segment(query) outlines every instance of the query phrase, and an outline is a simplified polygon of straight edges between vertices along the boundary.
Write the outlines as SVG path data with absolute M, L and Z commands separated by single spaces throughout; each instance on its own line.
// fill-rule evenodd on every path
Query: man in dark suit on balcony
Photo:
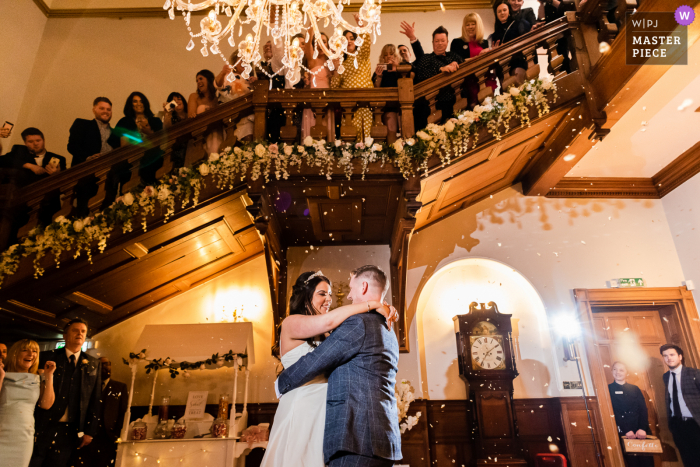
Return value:
M 88 328 L 86 322 L 79 317 L 68 322 L 64 330 L 65 348 L 40 352 L 40 365 L 50 360 L 56 363 L 54 378 L 55 402 L 50 409 L 44 410 L 37 406 L 35 410 L 36 429 L 34 449 L 29 467 L 62 467 L 67 466 L 74 449 L 80 449 L 90 444 L 99 427 L 99 418 L 101 407 L 101 365 L 99 361 L 80 350 L 86 339 Z
M 666 344 L 659 347 L 665 363 L 669 368 L 668 372 L 664 373 L 663 380 L 666 388 L 665 397 L 669 427 L 685 467 L 700 465 L 700 409 L 700 370 L 683 366 L 683 350 L 678 346 L 671 344 Z
M 43 132 L 36 128 L 31 127 L 22 131 L 21 135 L 25 144 L 23 145 L 14 145 L 11 151 L 2 158 L 2 166 L 8 168 L 13 168 L 21 170 L 19 182 L 19 186 L 25 186 L 45 178 L 51 175 L 56 174 L 66 169 L 66 160 L 64 157 L 54 153 L 46 151 Z
M 107 97 L 97 97 L 94 101 L 92 110 L 95 118 L 91 120 L 77 118 L 70 129 L 68 148 L 69 153 L 73 156 L 72 167 L 82 163 L 96 158 L 120 146 L 120 138 L 113 130 L 109 124 L 112 116 L 112 103 Z M 98 192 L 97 180 L 94 176 L 80 183 L 76 190 L 78 215 L 83 216 L 89 214 L 88 201 Z
M 116 381 L 111 378 L 111 361 L 106 357 L 100 357 L 101 366 L 102 388 L 102 406 L 99 429 L 91 444 L 78 452 L 77 460 L 73 465 L 83 465 L 93 467 L 113 467 L 116 457 L 117 441 L 120 437 L 128 403 L 128 391 L 126 383 Z

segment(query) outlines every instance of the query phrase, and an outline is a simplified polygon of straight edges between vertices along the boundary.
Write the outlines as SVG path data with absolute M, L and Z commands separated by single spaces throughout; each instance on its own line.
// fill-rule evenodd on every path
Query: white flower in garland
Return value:
M 134 195 L 131 193 L 126 193 L 122 198 L 122 202 L 123 202 L 125 206 L 131 206 L 134 202 Z
M 204 163 L 200 165 L 198 170 L 201 175 L 204 176 L 208 175 L 210 173 L 209 166 L 206 164 Z
M 425 131 L 419 130 L 416 134 L 417 137 L 423 140 L 427 140 L 426 141 L 430 139 L 430 137 Z
M 304 146 L 312 146 L 313 144 L 313 138 L 310 136 L 306 136 L 303 142 Z

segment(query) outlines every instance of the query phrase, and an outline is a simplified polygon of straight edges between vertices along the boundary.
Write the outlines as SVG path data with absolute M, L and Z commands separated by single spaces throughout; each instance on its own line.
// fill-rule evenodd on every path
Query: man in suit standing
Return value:
M 278 394 L 284 394 L 304 384 L 319 375 L 331 373 L 328 380 L 325 429 L 323 442 L 324 460 L 329 467 L 361 466 L 366 467 L 389 467 L 402 458 L 395 387 L 399 350 L 396 335 L 389 329 L 383 316 L 374 311 L 355 315 L 347 319 L 323 342 L 313 351 L 300 358 L 295 364 L 281 373 L 275 384 Z M 371 300 L 382 301 L 388 287 L 387 277 L 379 267 L 369 265 L 358 268 L 352 272 L 348 297 L 353 303 L 363 303 Z
M 92 110 L 95 118 L 91 120 L 77 118 L 71 126 L 68 145 L 68 151 L 73 156 L 72 167 L 82 163 L 99 157 L 119 147 L 121 143 L 119 136 L 113 130 L 109 124 L 112 116 L 112 103 L 107 97 L 97 97 L 94 101 Z M 78 215 L 84 216 L 89 214 L 88 205 L 89 199 L 98 193 L 97 178 L 93 177 L 76 188 Z M 115 196 L 111 189 L 105 201 Z M 113 184 L 109 178 L 106 189 L 110 189 Z
M 97 433 L 90 445 L 79 452 L 79 458 L 75 465 L 83 465 L 93 467 L 113 467 L 116 459 L 117 447 L 116 443 L 120 436 L 128 403 L 128 391 L 126 383 L 116 381 L 111 378 L 111 361 L 106 357 L 100 357 L 101 364 L 102 394 L 101 416 Z
M 30 467 L 63 467 L 67 466 L 74 449 L 80 449 L 90 444 L 99 427 L 100 402 L 101 396 L 101 362 L 80 350 L 85 341 L 88 329 L 86 321 L 80 318 L 75 318 L 67 323 L 64 329 L 65 348 L 40 352 L 40 365 L 47 361 L 55 361 L 56 369 L 54 374 L 55 402 L 50 409 L 44 410 L 37 406 L 35 410 L 35 442 Z
M 36 128 L 31 127 L 22 131 L 21 135 L 25 144 L 23 145 L 14 145 L 11 151 L 3 157 L 3 166 L 17 169 L 21 169 L 21 176 L 19 180 L 19 186 L 25 186 L 43 179 L 51 175 L 56 174 L 66 169 L 66 160 L 64 157 L 54 153 L 46 151 L 43 132 Z
M 683 350 L 678 346 L 671 344 L 665 344 L 660 347 L 660 352 L 669 371 L 663 374 L 663 382 L 667 388 L 665 399 L 670 430 L 673 436 L 675 444 L 686 467 L 696 466 L 700 465 L 700 427 L 698 423 L 700 419 L 700 370 L 683 366 Z

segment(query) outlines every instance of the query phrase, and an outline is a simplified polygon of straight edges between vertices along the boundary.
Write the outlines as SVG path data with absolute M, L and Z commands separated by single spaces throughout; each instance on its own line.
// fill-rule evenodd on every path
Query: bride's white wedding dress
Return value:
M 279 402 L 272 427 L 267 449 L 260 467 L 324 467 L 323 444 L 326 409 L 327 379 L 323 376 L 319 376 L 308 383 L 283 395 Z M 284 355 L 281 360 L 286 370 L 314 348 L 305 342 Z

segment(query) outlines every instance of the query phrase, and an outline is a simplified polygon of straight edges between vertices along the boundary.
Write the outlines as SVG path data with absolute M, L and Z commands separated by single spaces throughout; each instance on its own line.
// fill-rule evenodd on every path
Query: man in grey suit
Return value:
M 670 344 L 666 344 L 660 347 L 660 352 L 666 364 L 671 370 L 663 374 L 663 380 L 667 389 L 665 396 L 669 427 L 685 467 L 700 466 L 700 427 L 698 423 L 700 419 L 700 370 L 683 365 L 683 351 L 680 347 Z
M 369 312 L 352 316 L 333 331 L 331 335 L 312 352 L 308 353 L 288 369 L 281 373 L 276 384 L 280 394 L 284 394 L 304 384 L 320 374 L 329 374 L 324 439 L 324 461 L 331 467 L 381 467 L 394 465 L 394 461 L 401 459 L 401 442 L 395 393 L 395 380 L 399 355 L 398 343 L 395 334 L 389 329 L 383 316 L 375 312 Z M 388 281 L 385 273 L 378 267 L 369 265 L 358 268 L 352 272 L 348 297 L 354 303 L 362 303 L 371 300 L 381 301 L 388 288 Z

